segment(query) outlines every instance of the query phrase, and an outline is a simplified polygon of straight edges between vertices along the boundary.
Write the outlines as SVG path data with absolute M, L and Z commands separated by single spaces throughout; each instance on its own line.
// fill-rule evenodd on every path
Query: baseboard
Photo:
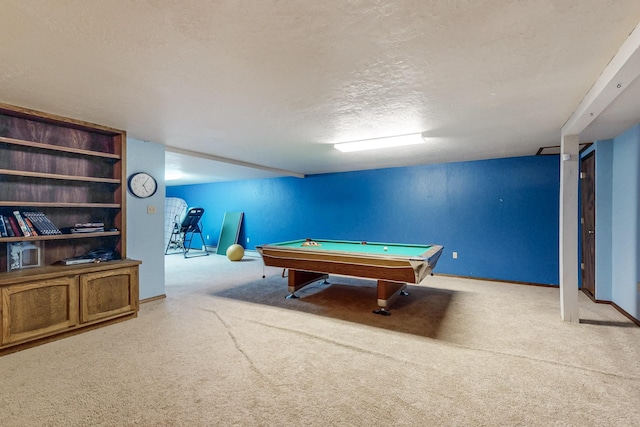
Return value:
M 585 295 L 595 303 L 606 304 L 610 303 L 610 301 L 600 300 L 596 299 L 594 295 L 583 287 L 583 288 L 580 289 Z
M 609 302 L 613 307 L 639 327 L 640 327 L 640 320 L 638 319 L 637 319 L 613 302 Z
M 606 300 L 602 300 L 596 299 L 594 295 L 593 295 L 588 291 L 584 289 L 581 289 L 585 295 L 587 295 L 594 303 L 601 304 L 607 304 L 611 305 L 618 311 L 630 320 L 636 325 L 640 327 L 640 320 L 636 318 L 627 312 L 615 303 L 611 301 Z
M 558 288 L 558 285 L 550 284 L 545 284 L 529 282 L 524 282 L 498 279 L 477 277 L 456 275 L 452 274 L 440 273 L 434 273 L 434 276 L 450 277 L 455 278 L 467 279 L 483 281 L 490 281 L 494 282 L 511 284 L 522 285 L 543 287 Z
M 143 299 L 138 302 L 141 304 L 146 303 L 166 298 L 166 294 L 162 294 L 160 295 L 148 298 Z
M 259 253 L 255 250 L 251 249 L 245 249 L 245 255 L 247 256 L 256 257 L 260 257 Z M 208 252 L 212 253 L 216 253 L 217 251 L 217 246 L 208 246 L 207 244 L 206 248 Z

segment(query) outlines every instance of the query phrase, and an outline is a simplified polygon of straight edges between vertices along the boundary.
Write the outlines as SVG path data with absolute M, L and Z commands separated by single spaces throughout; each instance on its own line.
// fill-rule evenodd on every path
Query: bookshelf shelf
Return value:
M 98 183 L 120 184 L 121 183 L 120 179 L 114 178 L 98 178 L 81 176 L 65 175 L 48 173 L 34 172 L 18 170 L 0 169 L 0 175 L 16 176 L 21 177 L 27 177 L 47 179 L 53 179 L 71 181 L 91 182 Z
M 35 212 L 30 221 L 36 229 L 41 226 L 39 213 L 65 234 L 29 236 L 10 225 L 15 235 L 0 236 L 0 355 L 8 353 L 97 327 L 138 316 L 138 268 L 140 261 L 126 259 L 126 178 L 125 174 L 126 132 L 116 129 L 0 103 L 0 215 L 11 218 L 16 210 L 23 213 Z M 118 251 L 122 257 L 122 261 L 106 261 L 95 264 L 60 266 L 58 261 L 81 256 L 91 251 L 103 249 Z M 67 233 L 73 228 L 96 223 L 103 225 L 105 231 L 81 233 Z M 42 262 L 28 262 L 35 245 L 42 256 Z
M 22 241 L 37 241 L 58 240 L 79 239 L 103 237 L 114 236 L 120 236 L 121 233 L 118 231 L 104 231 L 106 232 L 84 233 L 58 234 L 59 235 L 46 235 L 34 236 L 6 237 L 0 238 L 0 244 L 5 243 L 15 242 Z
M 56 152 L 70 153 L 85 156 L 91 156 L 112 159 L 121 159 L 121 155 L 97 151 L 87 150 L 55 145 L 46 144 L 12 138 L 0 137 L 0 143 L 4 143 L 16 146 L 28 147 L 43 150 L 58 151 Z
M 18 207 L 38 207 L 61 208 L 88 208 L 111 209 L 121 209 L 123 205 L 114 203 L 88 203 L 62 202 L 58 203 L 52 202 L 32 202 L 10 201 L 0 201 L 0 207 L 7 207 L 11 208 Z

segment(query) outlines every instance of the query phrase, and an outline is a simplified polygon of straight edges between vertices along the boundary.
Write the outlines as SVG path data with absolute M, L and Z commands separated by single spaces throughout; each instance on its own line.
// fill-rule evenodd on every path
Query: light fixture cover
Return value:
M 345 152 L 351 152 L 385 148 L 402 146 L 420 144 L 426 142 L 421 133 L 411 134 L 396 136 L 379 138 L 341 143 L 334 144 L 334 147 L 340 151 Z

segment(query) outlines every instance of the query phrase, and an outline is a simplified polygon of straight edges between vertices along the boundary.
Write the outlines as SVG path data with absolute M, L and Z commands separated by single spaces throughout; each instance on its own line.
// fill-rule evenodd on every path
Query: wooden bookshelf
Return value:
M 0 215 L 11 215 L 14 210 L 42 212 L 60 230 L 70 229 L 79 223 L 102 222 L 106 231 L 100 232 L 31 236 L 0 237 L 0 354 L 71 334 L 101 324 L 136 316 L 138 304 L 138 261 L 126 260 L 126 179 L 125 175 L 126 133 L 120 130 L 41 112 L 0 103 Z M 9 271 L 8 244 L 37 242 L 44 254 L 40 266 Z M 104 247 L 116 249 L 122 255 L 123 261 L 109 261 L 94 265 L 60 266 L 59 260 L 80 256 L 92 250 Z

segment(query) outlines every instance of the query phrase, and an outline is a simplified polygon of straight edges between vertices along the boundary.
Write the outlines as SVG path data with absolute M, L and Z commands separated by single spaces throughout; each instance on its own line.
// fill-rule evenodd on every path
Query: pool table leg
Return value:
M 408 295 L 410 294 L 404 290 L 407 286 L 406 283 L 393 282 L 382 280 L 378 280 L 377 285 L 377 292 L 378 304 L 381 308 L 374 311 L 375 314 L 390 315 L 390 313 L 387 309 L 390 304 L 400 295 Z
M 318 273 L 305 271 L 291 270 L 290 268 L 288 278 L 288 291 L 291 293 L 285 298 L 290 299 L 294 299 L 299 297 L 295 293 L 296 291 L 309 284 L 317 281 L 322 279 L 326 280 L 328 278 L 328 274 L 324 273 Z

